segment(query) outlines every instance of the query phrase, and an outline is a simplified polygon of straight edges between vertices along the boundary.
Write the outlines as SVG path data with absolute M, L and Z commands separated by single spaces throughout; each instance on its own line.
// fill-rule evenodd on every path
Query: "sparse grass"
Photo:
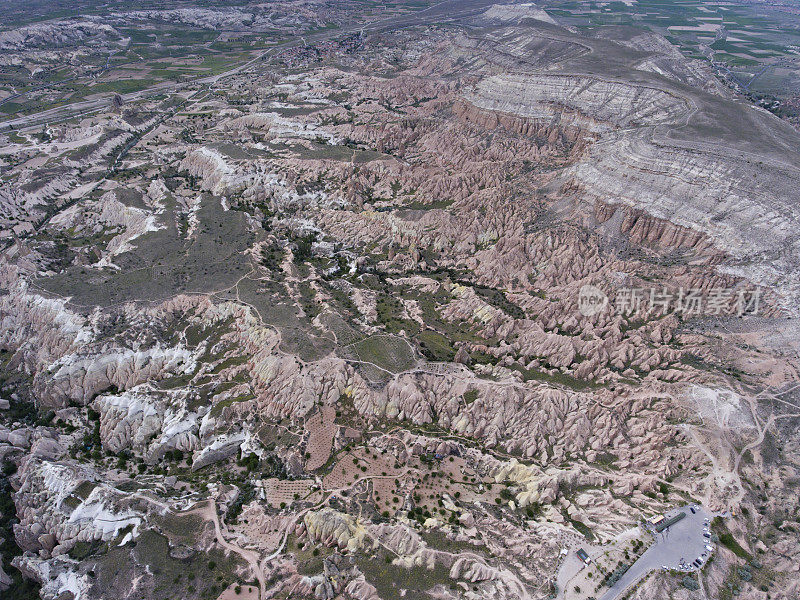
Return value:
M 364 575 L 368 582 L 375 586 L 380 597 L 385 598 L 400 597 L 399 589 L 407 590 L 403 596 L 407 600 L 420 600 L 431 597 L 426 593 L 437 585 L 445 585 L 450 584 L 449 569 L 440 563 L 436 563 L 434 568 L 430 570 L 423 566 L 404 568 L 385 562 L 385 551 L 381 550 L 375 560 L 370 560 L 359 556 L 356 560 L 357 565 Z
M 385 370 L 395 373 L 411 368 L 415 362 L 408 344 L 400 337 L 388 335 L 374 335 L 353 344 L 349 347 L 361 361 L 372 363 Z
M 534 369 L 527 369 L 518 364 L 514 364 L 511 368 L 522 373 L 524 381 L 534 380 L 562 386 L 578 391 L 584 390 L 588 388 L 597 387 L 592 382 L 578 379 L 566 374 L 558 372 L 552 373 L 548 373 Z
M 737 542 L 728 528 L 723 519 L 719 517 L 715 517 L 712 522 L 712 529 L 719 539 L 719 543 L 739 557 L 747 560 L 751 560 L 752 556 Z
M 235 404 L 249 401 L 254 399 L 256 397 L 251 393 L 247 393 L 235 397 L 226 399 L 216 403 L 211 409 L 210 414 L 213 417 L 218 417 L 223 413 L 224 409 Z
M 419 333 L 416 338 L 425 357 L 432 361 L 442 362 L 447 361 L 452 361 L 455 356 L 455 351 L 449 339 L 440 333 L 431 329 L 428 329 Z

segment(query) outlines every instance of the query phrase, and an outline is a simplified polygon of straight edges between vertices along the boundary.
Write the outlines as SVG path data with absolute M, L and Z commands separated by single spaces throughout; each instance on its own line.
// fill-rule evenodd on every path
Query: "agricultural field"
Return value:
M 63 108 L 78 103 L 93 107 L 115 97 L 128 99 L 143 94 L 154 95 L 199 84 L 213 84 L 221 75 L 235 71 L 245 64 L 298 42 L 298 35 L 329 37 L 346 25 L 399 15 L 427 6 L 427 1 L 378 3 L 355 0 L 343 8 L 326 1 L 320 6 L 295 12 L 282 7 L 273 12 L 263 6 L 250 9 L 245 2 L 211 2 L 208 7 L 197 9 L 187 2 L 173 3 L 120 1 L 111 12 L 79 0 L 60 3 L 58 11 L 45 4 L 11 3 L 0 27 L 0 51 L 8 58 L 0 61 L 0 122 L 51 109 Z M 22 45 L 15 40 L 18 32 L 28 39 Z M 76 14 L 82 15 L 83 20 L 65 18 Z M 57 40 L 53 45 L 46 42 L 50 37 Z
M 571 25 L 587 31 L 593 31 L 600 27 L 620 26 L 649 29 L 660 34 L 688 58 L 709 62 L 718 78 L 759 105 L 800 125 L 800 114 L 794 111 L 795 101 L 800 95 L 800 14 L 788 7 L 762 2 L 708 2 L 701 0 L 637 0 L 633 2 L 577 2 L 556 0 L 544 3 L 547 12 L 560 23 Z

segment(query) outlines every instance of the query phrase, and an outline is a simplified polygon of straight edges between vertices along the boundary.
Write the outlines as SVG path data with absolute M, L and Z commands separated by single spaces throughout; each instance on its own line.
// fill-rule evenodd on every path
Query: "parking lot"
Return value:
M 692 562 L 699 558 L 704 565 L 712 553 L 706 549 L 707 544 L 713 546 L 709 538 L 703 537 L 706 525 L 715 515 L 698 506 L 693 510 L 687 505 L 664 514 L 667 519 L 675 516 L 682 511 L 686 516 L 660 533 L 655 533 L 655 542 L 630 568 L 615 585 L 611 587 L 601 596 L 599 600 L 615 600 L 631 585 L 650 572 L 659 569 L 681 570 L 691 572 L 701 569 Z
M 668 519 L 680 512 L 684 512 L 686 517 L 660 533 L 655 533 L 656 543 L 651 549 L 656 551 L 653 555 L 662 557 L 661 567 L 677 570 L 681 570 L 682 565 L 686 566 L 686 570 L 697 570 L 696 566 L 692 564 L 695 559 L 700 559 L 700 563 L 705 563 L 710 553 L 705 547 L 711 544 L 710 538 L 705 538 L 706 521 L 710 522 L 714 515 L 708 513 L 701 507 L 697 507 L 694 514 L 689 506 L 669 512 L 665 515 Z

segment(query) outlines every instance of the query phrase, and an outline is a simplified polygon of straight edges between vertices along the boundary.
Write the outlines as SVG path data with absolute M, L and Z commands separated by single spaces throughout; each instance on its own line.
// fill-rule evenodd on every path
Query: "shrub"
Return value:
M 695 580 L 695 579 L 689 576 L 685 576 L 682 580 L 681 583 L 685 588 L 694 591 L 699 590 L 699 584 Z

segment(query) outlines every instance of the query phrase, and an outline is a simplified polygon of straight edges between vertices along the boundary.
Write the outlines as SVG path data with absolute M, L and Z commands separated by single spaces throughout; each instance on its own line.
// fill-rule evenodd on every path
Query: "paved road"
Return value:
M 708 539 L 703 537 L 704 519 L 712 519 L 715 515 L 706 511 L 700 506 L 694 515 L 688 505 L 671 511 L 664 515 L 669 518 L 683 511 L 687 516 L 656 536 L 656 541 L 630 568 L 617 583 L 600 596 L 600 600 L 615 600 L 632 585 L 652 571 L 665 567 L 678 570 L 682 559 L 689 565 L 705 551 L 705 545 L 710 543 Z M 697 570 L 692 565 L 691 570 Z
M 211 76 L 180 83 L 167 81 L 156 84 L 144 90 L 121 95 L 125 102 L 129 102 L 147 97 L 178 90 L 193 85 L 212 85 L 222 79 L 241 72 L 274 52 L 305 43 L 318 43 L 360 31 L 369 32 L 396 31 L 426 23 L 454 21 L 481 12 L 498 0 L 445 0 L 428 8 L 397 18 L 384 19 L 364 25 L 355 25 L 348 27 L 297 36 L 293 39 L 279 44 L 261 53 L 256 57 L 225 72 Z M 12 127 L 19 129 L 84 116 L 106 109 L 111 105 L 113 93 L 104 97 L 68 104 L 0 122 L 0 130 Z

